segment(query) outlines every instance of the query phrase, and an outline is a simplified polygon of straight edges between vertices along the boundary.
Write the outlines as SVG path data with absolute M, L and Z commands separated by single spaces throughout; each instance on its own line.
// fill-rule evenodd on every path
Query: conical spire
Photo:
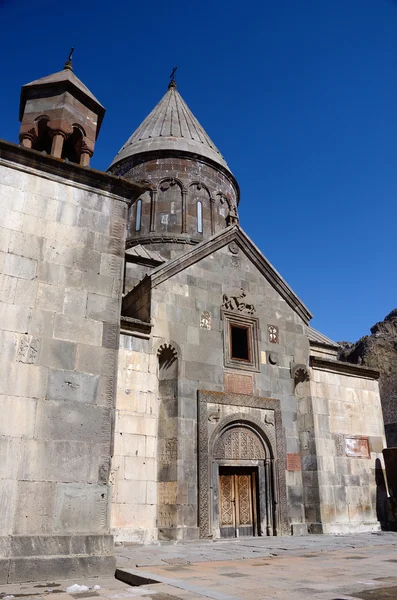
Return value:
M 153 151 L 172 150 L 182 151 L 208 158 L 229 171 L 229 167 L 217 148 L 188 107 L 177 90 L 175 81 L 172 77 L 166 93 L 157 105 L 136 130 L 121 149 L 113 161 L 112 166 L 130 156 Z

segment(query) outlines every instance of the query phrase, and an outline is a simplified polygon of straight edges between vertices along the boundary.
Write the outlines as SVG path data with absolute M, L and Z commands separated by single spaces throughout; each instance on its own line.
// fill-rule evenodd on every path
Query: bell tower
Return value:
M 72 49 L 62 71 L 34 81 L 23 86 L 21 91 L 20 108 L 19 118 L 21 122 L 19 137 L 21 144 L 25 147 L 45 152 L 57 158 L 64 159 L 87 167 L 94 152 L 95 144 L 105 112 L 104 108 L 91 92 L 76 76 L 73 71 L 72 60 L 73 49 Z

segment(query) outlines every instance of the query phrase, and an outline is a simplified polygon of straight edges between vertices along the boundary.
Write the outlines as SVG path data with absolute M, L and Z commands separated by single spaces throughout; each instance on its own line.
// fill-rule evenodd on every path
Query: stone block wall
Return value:
M 22 581 L 32 577 L 32 556 L 42 579 L 63 577 L 71 567 L 75 574 L 88 574 L 99 568 L 105 573 L 112 573 L 114 566 L 109 526 L 110 493 L 109 476 L 112 436 L 113 408 L 127 207 L 122 198 L 39 171 L 4 161 L 0 166 L 0 346 L 2 350 L 0 365 L 0 445 L 2 457 L 0 471 L 0 501 L 2 515 L 0 523 L 3 580 Z M 44 573 L 46 564 L 50 565 L 48 576 Z
M 382 460 L 382 450 L 385 446 L 383 421 L 377 381 L 370 379 L 312 368 L 311 394 L 312 398 L 312 416 L 314 428 L 321 517 L 324 533 L 344 533 L 359 531 L 377 530 L 379 526 L 376 513 L 376 482 L 375 477 L 376 459 Z M 349 440 L 353 438 L 353 447 L 359 448 L 355 456 L 349 456 Z M 312 468 L 314 477 L 316 469 Z M 366 451 L 366 446 L 369 450 L 369 456 Z
M 242 252 L 236 257 L 225 247 L 174 276 L 151 291 L 152 348 L 151 342 L 134 338 L 130 341 L 124 341 L 120 353 L 119 385 L 117 407 L 120 426 L 116 434 L 134 433 L 145 436 L 146 427 L 154 420 L 146 403 L 137 411 L 135 393 L 124 394 L 134 384 L 155 402 L 158 397 L 157 364 L 156 348 L 163 342 L 179 349 L 178 407 L 178 442 L 175 455 L 178 485 L 173 494 L 177 499 L 178 508 L 177 523 L 163 511 L 158 527 L 176 526 L 174 535 L 180 539 L 187 539 L 198 536 L 198 502 L 197 405 L 198 391 L 230 392 L 277 399 L 280 403 L 287 456 L 296 457 L 299 452 L 299 433 L 297 423 L 297 404 L 290 367 L 291 362 L 309 363 L 309 346 L 302 320 Z M 255 315 L 259 320 L 259 373 L 224 367 L 223 323 L 220 316 L 224 293 L 240 293 L 242 286 L 247 294 L 247 300 L 255 306 Z M 133 500 L 133 482 L 127 483 L 121 465 L 115 477 L 115 488 L 121 487 L 127 490 L 123 500 L 117 503 L 115 513 L 113 525 L 119 539 L 127 539 L 132 531 L 132 539 L 142 539 L 142 535 L 134 530 L 139 512 L 144 503 L 144 489 L 140 493 L 139 500 Z M 292 524 L 301 524 L 305 522 L 302 474 L 300 461 L 290 461 L 285 463 L 288 505 L 284 507 Z M 127 462 L 149 459 L 142 440 L 135 458 L 129 458 Z M 275 344 L 269 341 L 268 325 L 278 326 L 278 340 Z M 203 311 L 210 313 L 210 329 L 201 327 Z M 139 316 L 142 293 L 133 304 Z M 154 509 L 152 513 L 153 522 L 151 532 L 155 535 L 156 520 Z M 124 416 L 132 421 L 130 425 L 122 425 Z M 126 457 L 120 456 L 120 462 L 123 466 Z M 235 407 L 236 412 L 241 413 L 240 407 Z M 146 506 L 145 511 L 153 510 Z M 123 365 L 124 356 L 127 362 Z
M 152 341 L 125 335 L 121 335 L 118 367 L 114 450 L 111 479 L 113 486 L 113 499 L 111 521 L 111 527 L 117 541 L 136 542 L 144 542 L 156 539 L 157 481 L 157 463 L 156 459 L 158 418 L 158 382 L 156 356 L 151 355 Z

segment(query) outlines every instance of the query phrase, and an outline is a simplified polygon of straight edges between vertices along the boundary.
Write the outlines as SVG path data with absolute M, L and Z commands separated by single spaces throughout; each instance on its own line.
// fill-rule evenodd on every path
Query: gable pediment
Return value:
M 132 296 L 139 292 L 139 288 L 144 285 L 153 288 L 161 284 L 177 274 L 224 247 L 230 244 L 234 243 L 251 262 L 294 311 L 308 324 L 313 315 L 293 291 L 273 266 L 265 257 L 239 225 L 225 229 L 181 255 L 168 261 L 155 269 L 123 299 L 123 312 L 131 305 Z

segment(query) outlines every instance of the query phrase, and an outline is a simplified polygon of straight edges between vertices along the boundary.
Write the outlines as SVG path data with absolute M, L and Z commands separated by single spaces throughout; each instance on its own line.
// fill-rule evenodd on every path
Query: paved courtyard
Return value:
M 22 597 L 26 600 L 74 600 L 90 598 L 94 600 L 112 600 L 140 598 L 144 600 L 203 600 L 207 598 L 215 600 L 298 600 L 312 598 L 327 600 L 397 600 L 397 533 L 382 532 L 377 534 L 361 534 L 345 536 L 319 536 L 264 538 L 241 538 L 237 540 L 142 546 L 134 545 L 116 546 L 118 574 L 124 581 L 109 579 L 94 579 L 83 581 L 44 582 L 40 584 L 19 584 L 0 586 L 0 599 L 10 595 Z M 82 594 L 66 594 L 66 588 L 74 582 L 89 587 L 89 591 Z

